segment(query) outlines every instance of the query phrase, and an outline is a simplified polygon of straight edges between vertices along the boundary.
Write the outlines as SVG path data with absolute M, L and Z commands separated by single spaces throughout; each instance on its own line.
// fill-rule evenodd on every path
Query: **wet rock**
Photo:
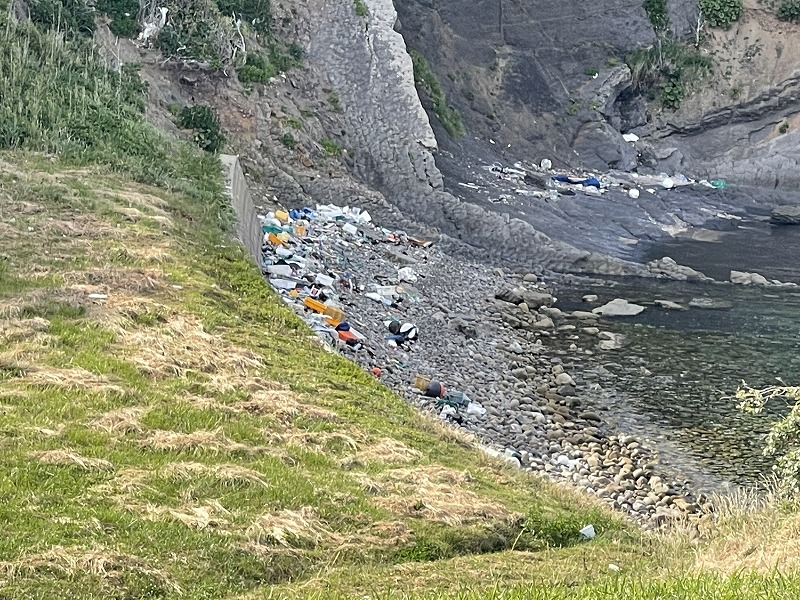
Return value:
M 730 281 L 735 284 L 746 285 L 753 285 L 764 286 L 769 285 L 770 282 L 763 276 L 757 273 L 752 273 L 732 270 L 730 273 Z
M 716 298 L 704 297 L 690 299 L 688 305 L 690 308 L 694 308 L 710 310 L 719 310 L 730 309 L 732 306 L 732 302 L 725 300 Z
M 800 206 L 794 205 L 780 205 L 772 209 L 770 218 L 770 222 L 777 225 L 800 225 Z
M 639 314 L 645 310 L 645 307 L 631 303 L 625 299 L 617 298 L 602 306 L 596 308 L 592 310 L 592 313 L 608 317 L 629 316 L 634 316 Z
M 655 305 L 668 310 L 684 311 L 688 309 L 680 304 L 672 301 L 660 299 L 653 300 L 654 305 Z

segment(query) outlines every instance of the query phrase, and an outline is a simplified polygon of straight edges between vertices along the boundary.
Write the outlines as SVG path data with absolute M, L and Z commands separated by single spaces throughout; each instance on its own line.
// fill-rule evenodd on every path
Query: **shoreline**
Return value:
M 302 264 L 302 276 L 330 285 L 326 299 L 341 310 L 346 321 L 359 336 L 358 349 L 345 345 L 321 315 L 308 311 L 302 298 L 308 285 L 298 284 L 304 291 L 293 297 L 285 287 L 276 291 L 312 327 L 331 350 L 339 351 L 368 370 L 378 374 L 385 385 L 416 406 L 474 434 L 480 443 L 493 449 L 518 466 L 591 493 L 648 528 L 671 522 L 709 518 L 710 502 L 673 468 L 659 463 L 658 451 L 639 436 L 614 431 L 614 408 L 592 399 L 592 386 L 573 370 L 573 356 L 592 356 L 599 341 L 609 336 L 596 316 L 587 311 L 563 312 L 552 306 L 554 299 L 536 274 L 518 275 L 482 264 L 465 262 L 435 246 L 422 247 L 399 232 L 390 232 L 356 220 L 352 213 L 339 220 L 320 219 L 308 222 L 308 232 L 277 245 L 266 241 L 265 258 L 277 266 L 293 260 Z M 449 390 L 460 391 L 485 410 L 485 414 L 469 414 L 465 409 L 442 408 L 413 388 L 412 381 L 418 375 L 441 381 Z M 420 335 L 414 342 L 389 343 L 386 323 L 392 319 L 413 324 Z M 383 292 L 393 287 L 397 293 L 389 305 L 375 291 L 379 284 Z M 576 337 L 569 350 L 559 349 L 553 341 Z

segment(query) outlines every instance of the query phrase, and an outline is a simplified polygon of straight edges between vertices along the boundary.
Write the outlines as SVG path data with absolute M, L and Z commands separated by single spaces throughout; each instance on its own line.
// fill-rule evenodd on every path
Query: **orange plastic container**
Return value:
M 319 313 L 326 313 L 326 306 L 324 303 L 309 297 L 304 299 L 304 305 L 309 309 Z
M 283 245 L 283 241 L 275 234 L 273 233 L 269 233 L 267 238 L 268 240 L 271 244 L 276 246 Z
M 325 306 L 324 311 L 323 309 L 324 314 L 331 318 L 332 320 L 340 323 L 345 320 L 345 313 L 340 309 L 335 307 Z

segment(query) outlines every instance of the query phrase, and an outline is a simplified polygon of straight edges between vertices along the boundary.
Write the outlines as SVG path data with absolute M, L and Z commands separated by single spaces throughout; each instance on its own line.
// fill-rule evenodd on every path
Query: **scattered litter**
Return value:
M 632 133 L 622 134 L 623 140 L 630 143 L 634 143 L 636 142 L 640 139 L 638 135 Z
M 413 269 L 409 267 L 404 267 L 398 270 L 398 277 L 399 281 L 413 283 L 417 281 L 417 276 Z
M 88 299 L 104 300 L 108 298 L 108 295 L 103 293 L 92 293 L 88 294 Z
M 585 539 L 589 540 L 593 539 L 596 535 L 596 533 L 593 525 L 589 524 L 578 531 Z

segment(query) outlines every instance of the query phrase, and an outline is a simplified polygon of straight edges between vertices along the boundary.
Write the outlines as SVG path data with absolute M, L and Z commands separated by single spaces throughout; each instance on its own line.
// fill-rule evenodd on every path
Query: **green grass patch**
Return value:
M 449 105 L 445 94 L 439 82 L 425 58 L 419 51 L 410 51 L 414 70 L 415 83 L 418 89 L 425 93 L 432 105 L 432 109 L 435 115 L 450 136 L 455 137 L 463 135 L 464 131 L 462 120 L 457 110 Z

